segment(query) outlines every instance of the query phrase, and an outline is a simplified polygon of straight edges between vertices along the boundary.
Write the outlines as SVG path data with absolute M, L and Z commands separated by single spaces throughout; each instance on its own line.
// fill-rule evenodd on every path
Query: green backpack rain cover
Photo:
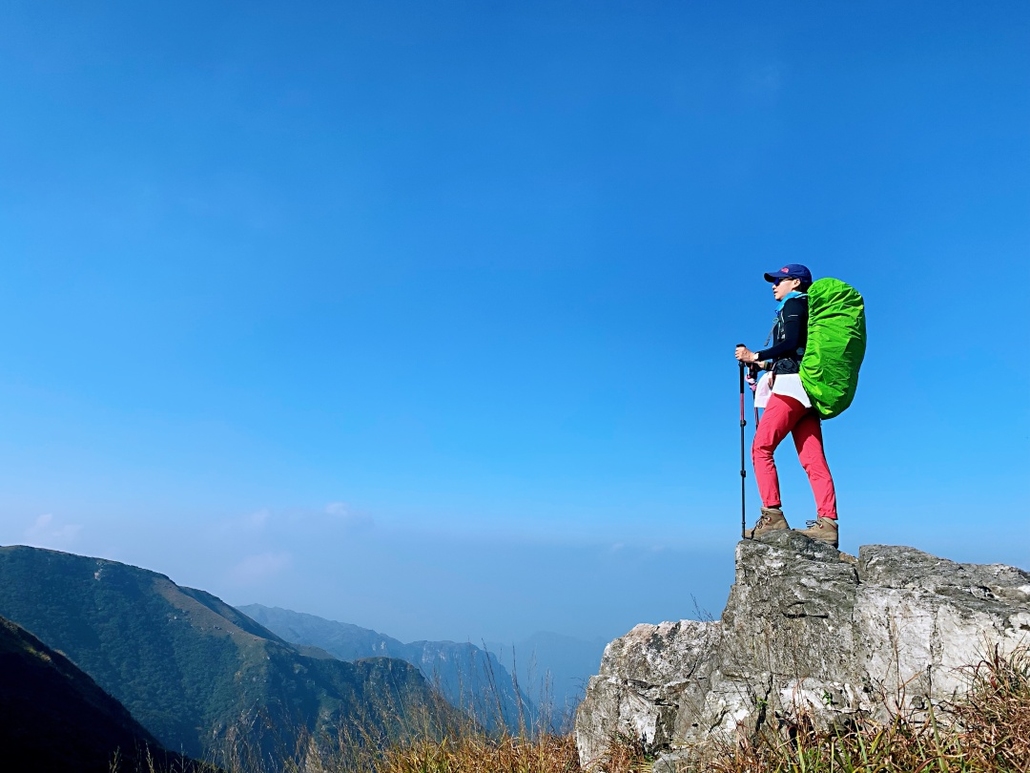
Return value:
M 823 278 L 814 282 L 807 291 L 809 308 L 807 343 L 800 367 L 800 376 L 805 390 L 822 418 L 833 418 L 849 407 L 856 393 L 859 371 L 866 349 L 866 324 L 863 298 L 853 287 L 837 279 Z

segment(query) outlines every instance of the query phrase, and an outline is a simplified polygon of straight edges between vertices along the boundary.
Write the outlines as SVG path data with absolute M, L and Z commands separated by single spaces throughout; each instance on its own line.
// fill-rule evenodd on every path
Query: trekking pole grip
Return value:
M 740 417 L 741 427 L 746 426 L 746 421 L 744 415 L 745 374 L 745 363 L 742 361 L 738 361 L 739 379 L 739 388 L 741 404 L 741 412 Z M 744 346 L 744 344 L 739 344 L 736 346 Z

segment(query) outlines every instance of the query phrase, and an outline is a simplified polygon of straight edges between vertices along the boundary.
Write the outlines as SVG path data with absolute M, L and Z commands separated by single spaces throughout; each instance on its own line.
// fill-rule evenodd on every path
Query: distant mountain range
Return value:
M 166 751 L 152 735 L 130 715 L 126 709 L 69 660 L 11 621 L 0 617 L 0 748 L 6 769 L 42 773 L 76 771 L 83 773 L 108 773 L 116 760 L 121 770 L 144 770 L 149 759 L 154 761 L 157 770 L 202 770 L 204 766 L 194 765 L 180 755 Z
M 543 721 L 554 729 L 565 730 L 583 694 L 588 677 L 597 672 L 606 641 L 602 639 L 587 641 L 542 631 L 515 645 L 487 644 L 485 650 L 469 643 L 430 641 L 403 642 L 374 630 L 293 611 L 251 603 L 237 608 L 290 643 L 318 647 L 341 659 L 351 661 L 378 656 L 400 658 L 419 667 L 423 674 L 439 687 L 449 701 L 485 721 L 488 726 L 495 726 L 499 709 L 509 727 L 517 727 L 520 717 L 531 725 Z
M 399 658 L 416 666 L 450 703 L 473 717 L 488 729 L 495 729 L 503 725 L 514 731 L 536 725 L 536 709 L 494 655 L 472 644 L 446 641 L 420 641 L 405 643 L 386 635 L 356 625 L 328 620 L 317 616 L 252 603 L 238 609 L 288 642 L 317 647 L 342 660 L 355 661 L 375 657 Z
M 398 737 L 416 723 L 419 730 L 449 726 L 460 720 L 456 712 L 440 699 L 417 668 L 399 659 L 377 658 L 351 663 L 333 658 L 324 651 L 292 645 L 207 592 L 177 586 L 165 575 L 111 561 L 28 547 L 0 547 L 0 614 L 25 628 L 51 648 L 61 651 L 122 705 L 163 745 L 200 759 L 225 760 L 229 754 L 270 754 L 295 758 L 311 752 L 324 739 L 338 739 L 341 733 Z

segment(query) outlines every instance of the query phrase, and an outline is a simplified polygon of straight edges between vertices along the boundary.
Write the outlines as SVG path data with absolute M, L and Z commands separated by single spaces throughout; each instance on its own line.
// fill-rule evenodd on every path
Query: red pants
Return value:
M 753 442 L 752 457 L 758 488 L 764 507 L 781 507 L 781 502 L 778 477 L 773 457 L 775 449 L 788 433 L 792 434 L 801 464 L 807 475 L 815 497 L 818 516 L 835 519 L 837 515 L 834 483 L 824 454 L 820 420 L 812 409 L 807 409 L 799 402 L 792 398 L 774 394 L 770 398 L 759 423 Z

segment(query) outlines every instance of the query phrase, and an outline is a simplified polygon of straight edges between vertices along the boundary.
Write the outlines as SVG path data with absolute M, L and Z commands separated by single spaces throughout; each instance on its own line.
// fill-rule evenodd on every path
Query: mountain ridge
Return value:
M 278 607 L 250 604 L 240 606 L 239 610 L 293 644 L 318 646 L 336 657 L 353 662 L 369 657 L 387 656 L 401 659 L 419 668 L 424 677 L 432 683 L 453 706 L 472 715 L 487 728 L 494 729 L 502 724 L 512 730 L 534 725 L 537 719 L 537 708 L 519 687 L 517 682 L 493 653 L 467 642 L 420 640 L 406 643 L 371 629 Z
M 409 714 L 439 725 L 455 720 L 453 712 L 442 704 L 418 670 L 406 662 L 382 658 L 358 663 L 343 662 L 314 649 L 303 652 L 207 591 L 180 587 L 164 574 L 108 560 L 22 546 L 0 547 L 0 614 L 27 629 L 48 646 L 61 651 L 121 703 L 166 747 L 179 749 L 196 758 L 217 759 L 232 745 L 241 743 L 261 750 L 294 753 L 302 737 L 335 733 L 344 725 L 358 731 L 377 728 L 388 734 L 402 734 Z

